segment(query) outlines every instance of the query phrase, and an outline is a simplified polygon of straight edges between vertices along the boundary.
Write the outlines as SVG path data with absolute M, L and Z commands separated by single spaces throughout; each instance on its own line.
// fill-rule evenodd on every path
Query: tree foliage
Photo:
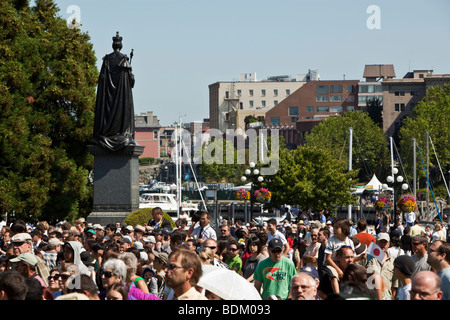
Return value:
M 379 176 L 384 175 L 389 167 L 389 152 L 386 139 L 381 128 L 376 125 L 371 119 L 367 113 L 356 111 L 349 111 L 340 116 L 330 117 L 323 121 L 311 131 L 312 132 L 305 137 L 307 146 L 314 146 L 325 151 L 334 159 L 340 161 L 344 164 L 344 168 L 349 168 L 348 162 L 349 156 L 349 128 L 353 127 L 352 162 L 352 168 L 359 171 L 358 179 L 363 182 L 368 182 L 372 177 L 375 172 Z
M 224 139 L 217 139 L 202 147 L 202 157 L 203 161 L 200 167 L 200 174 L 208 181 L 220 182 L 224 179 L 226 179 L 230 182 L 235 183 L 239 183 L 243 170 L 243 166 L 237 163 L 237 152 L 231 141 Z M 227 156 L 232 155 L 232 161 L 227 160 Z
M 430 173 L 430 178 L 436 182 L 442 182 L 442 179 L 436 158 L 437 157 L 445 175 L 450 168 L 450 83 L 443 86 L 436 86 L 428 89 L 425 97 L 417 104 L 413 110 L 413 116 L 404 119 L 399 132 L 400 142 L 400 153 L 406 168 L 412 169 L 413 159 L 413 145 L 412 141 L 414 137 L 418 146 L 425 166 L 427 165 L 426 152 L 426 132 L 428 132 L 434 146 L 434 150 L 431 143 L 429 144 L 430 152 L 430 160 L 430 171 L 436 171 Z M 417 152 L 417 175 L 424 178 L 424 172 L 422 168 L 422 162 L 420 158 L 419 152 Z M 412 170 L 409 171 L 412 177 Z M 436 156 L 433 151 L 436 151 Z
M 314 147 L 304 146 L 294 150 L 280 149 L 280 164 L 279 169 L 276 175 L 266 177 L 264 184 L 272 193 L 272 198 L 270 204 L 273 207 L 278 207 L 284 204 L 297 205 L 303 208 L 322 209 L 326 207 L 333 208 L 349 204 L 355 201 L 351 194 L 352 179 L 357 175 L 357 171 L 347 171 L 343 170 L 343 163 L 334 159 L 327 151 Z
M 66 21 L 57 16 L 59 10 L 52 0 L 37 0 L 34 7 L 29 7 L 27 1 L 0 0 L 0 50 L 2 58 L 0 63 L 0 207 L 3 214 L 8 213 L 24 219 L 72 219 L 78 215 L 86 215 L 91 208 L 92 188 L 88 182 L 88 174 L 93 165 L 92 157 L 87 151 L 86 145 L 92 134 L 95 103 L 95 91 L 98 74 L 94 52 L 88 35 L 77 29 L 68 29 Z

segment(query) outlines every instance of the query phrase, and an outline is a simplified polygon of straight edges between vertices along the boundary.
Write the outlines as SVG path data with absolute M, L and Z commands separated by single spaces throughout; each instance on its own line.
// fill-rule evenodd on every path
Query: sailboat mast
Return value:
M 416 140 L 417 139 L 413 138 L 413 195 L 416 200 L 418 198 L 416 197 L 417 191 L 417 185 L 416 180 L 417 182 L 416 171 Z
M 427 130 L 426 132 L 426 171 L 428 178 L 429 176 L 429 134 Z M 429 202 L 429 185 L 427 182 L 426 195 L 426 201 L 427 215 L 428 217 L 430 213 Z
M 352 169 L 352 145 L 353 133 L 353 129 L 351 126 L 349 129 L 349 173 Z M 352 217 L 352 206 L 350 203 L 348 206 L 348 219 L 351 219 Z

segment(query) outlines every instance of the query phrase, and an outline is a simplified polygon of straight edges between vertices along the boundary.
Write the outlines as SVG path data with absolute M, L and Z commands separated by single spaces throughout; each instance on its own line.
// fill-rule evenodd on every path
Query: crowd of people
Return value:
M 213 270 L 226 270 L 245 279 L 245 287 L 250 286 L 261 300 L 337 300 L 356 299 L 379 300 L 448 300 L 450 296 L 450 246 L 445 237 L 446 225 L 439 224 L 434 233 L 418 223 L 396 225 L 377 233 L 370 231 L 364 218 L 354 223 L 346 218 L 334 218 L 321 212 L 315 220 L 310 219 L 279 222 L 275 219 L 270 219 L 259 225 L 253 222 L 244 225 L 241 220 L 231 221 L 224 220 L 215 230 L 211 225 L 211 216 L 207 211 L 192 215 L 190 225 L 184 221 L 174 228 L 169 220 L 164 218 L 161 208 L 153 208 L 152 218 L 147 224 L 130 226 L 122 222 L 104 225 L 88 223 L 83 219 L 50 225 L 45 220 L 32 227 L 20 219 L 3 226 L 0 232 L 0 300 L 222 300 L 231 298 L 221 295 L 222 291 L 202 284 L 201 278 Z M 298 214 L 299 220 L 306 217 Z

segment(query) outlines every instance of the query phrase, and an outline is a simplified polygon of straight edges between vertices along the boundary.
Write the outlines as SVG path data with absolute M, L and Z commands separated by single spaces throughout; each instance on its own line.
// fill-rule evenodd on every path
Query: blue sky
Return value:
M 450 0 L 409 1 L 399 0 L 204 0 L 56 0 L 61 16 L 67 20 L 73 13 L 66 10 L 73 4 L 80 9 L 81 31 L 89 33 L 98 61 L 97 65 L 100 70 L 102 57 L 112 51 L 112 38 L 118 30 L 123 38 L 123 53 L 129 54 L 134 49 L 132 65 L 137 84 L 133 91 L 135 114 L 152 110 L 160 120 L 161 125 L 171 125 L 181 117 L 183 122 L 198 121 L 209 117 L 209 98 L 208 85 L 218 81 L 238 80 L 240 73 L 255 72 L 260 80 L 275 75 L 296 75 L 317 68 L 322 80 L 347 79 L 361 80 L 365 64 L 393 64 L 397 77 L 403 77 L 406 72 L 416 69 L 432 69 L 437 73 L 450 73 L 450 18 Z M 380 29 L 369 29 L 366 21 L 374 14 L 365 12 L 370 5 L 377 5 L 380 9 Z

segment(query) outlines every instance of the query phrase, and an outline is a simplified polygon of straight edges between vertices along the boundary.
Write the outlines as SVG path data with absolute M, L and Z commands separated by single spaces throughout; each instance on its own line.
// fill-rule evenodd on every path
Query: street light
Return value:
M 403 183 L 404 179 L 400 174 L 396 177 L 394 176 L 398 173 L 398 169 L 396 167 L 392 168 L 392 175 L 390 175 L 386 178 L 386 182 L 394 184 L 395 182 L 399 183 Z M 392 189 L 393 207 L 393 221 L 395 221 L 396 215 L 396 207 L 395 196 L 395 192 L 394 185 Z M 401 186 L 402 190 L 407 190 L 409 186 L 405 182 Z M 388 185 L 383 183 L 382 188 L 386 190 L 388 187 Z
M 254 200 L 253 202 L 254 185 L 253 178 L 257 176 L 256 180 L 260 183 L 264 181 L 264 179 L 260 174 L 259 176 L 260 172 L 259 169 L 255 168 L 256 166 L 255 162 L 250 162 L 249 165 L 250 169 L 246 169 L 244 173 L 246 174 L 241 177 L 241 182 L 246 182 L 248 178 L 247 177 L 248 175 L 251 184 L 249 185 L 251 186 L 250 193 L 250 214 L 247 218 L 247 213 L 245 219 L 246 220 L 249 222 L 252 220 L 253 206 Z

